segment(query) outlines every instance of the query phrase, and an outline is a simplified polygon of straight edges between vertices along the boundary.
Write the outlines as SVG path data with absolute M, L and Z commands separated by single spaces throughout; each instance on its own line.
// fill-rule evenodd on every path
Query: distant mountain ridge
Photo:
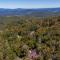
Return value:
M 20 16 L 24 15 L 35 16 L 45 16 L 56 15 L 60 15 L 60 8 L 44 8 L 32 9 L 24 9 L 20 8 L 14 9 L 8 9 L 0 8 L 0 16 L 14 16 L 19 15 Z

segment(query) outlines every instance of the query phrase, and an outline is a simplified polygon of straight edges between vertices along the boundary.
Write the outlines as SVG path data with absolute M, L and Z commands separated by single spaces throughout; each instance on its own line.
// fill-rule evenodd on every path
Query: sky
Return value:
M 19 8 L 53 8 L 60 7 L 60 0 L 0 0 L 0 8 L 12 8 L 10 9 Z

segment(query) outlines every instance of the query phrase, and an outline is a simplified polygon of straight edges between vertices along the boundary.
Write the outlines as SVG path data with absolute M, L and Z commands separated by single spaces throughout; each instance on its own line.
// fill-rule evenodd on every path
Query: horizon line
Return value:
M 42 9 L 53 8 L 60 8 L 60 7 L 48 7 L 36 8 L 22 8 L 18 7 L 20 8 L 0 8 L 1 9 Z

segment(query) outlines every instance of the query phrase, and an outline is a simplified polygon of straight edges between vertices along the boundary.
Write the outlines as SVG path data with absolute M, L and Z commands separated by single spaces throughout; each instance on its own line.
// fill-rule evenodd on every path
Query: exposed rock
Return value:
M 17 57 L 13 60 L 24 60 L 22 59 L 18 57 Z

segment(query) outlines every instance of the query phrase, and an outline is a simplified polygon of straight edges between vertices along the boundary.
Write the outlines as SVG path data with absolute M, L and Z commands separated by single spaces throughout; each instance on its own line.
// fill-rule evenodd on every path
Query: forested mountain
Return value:
M 0 8 L 0 16 L 12 16 L 21 15 L 19 16 L 23 15 L 27 15 L 31 16 L 29 15 L 34 16 L 51 16 L 54 15 L 52 16 L 57 15 L 55 16 L 59 15 L 60 15 L 60 8 L 44 8 L 32 9 L 20 9 L 22 8 L 14 9 L 6 9 Z
M 3 26 L 3 30 L 1 25 L 0 26 L 0 60 L 60 60 L 60 16 L 54 16 L 43 18 L 36 17 L 26 16 L 8 16 L 3 17 L 0 17 L 0 21 L 4 22 L 2 23 L 0 23 L 1 24 L 2 24 Z

